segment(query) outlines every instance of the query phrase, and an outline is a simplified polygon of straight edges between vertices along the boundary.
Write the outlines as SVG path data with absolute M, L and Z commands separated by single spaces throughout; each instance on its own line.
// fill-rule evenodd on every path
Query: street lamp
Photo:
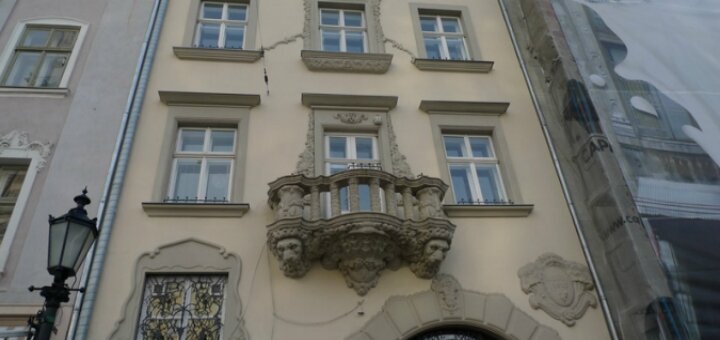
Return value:
M 53 330 L 56 314 L 61 303 L 69 301 L 70 290 L 83 290 L 70 288 L 65 285 L 66 278 L 75 276 L 84 258 L 97 236 L 96 219 L 89 219 L 84 207 L 92 202 L 86 195 L 88 190 L 84 189 L 81 195 L 76 196 L 73 201 L 78 205 L 63 216 L 55 218 L 50 214 L 49 221 L 49 242 L 47 271 L 54 277 L 52 285 L 39 288 L 31 286 L 29 291 L 40 290 L 40 295 L 45 298 L 44 309 L 38 312 L 36 321 L 31 323 L 31 327 L 36 330 L 34 339 L 43 340 L 48 340 Z

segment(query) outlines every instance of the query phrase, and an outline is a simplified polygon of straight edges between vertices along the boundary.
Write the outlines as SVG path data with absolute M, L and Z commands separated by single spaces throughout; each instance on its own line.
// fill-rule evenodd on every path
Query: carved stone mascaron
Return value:
M 348 286 L 356 290 L 357 294 L 364 295 L 377 284 L 381 271 L 385 269 L 395 270 L 406 263 L 417 277 L 427 279 L 435 276 L 450 246 L 455 227 L 442 212 L 441 202 L 447 187 L 440 179 L 421 176 L 414 178 L 398 177 L 383 171 L 370 169 L 356 169 L 341 172 L 331 176 L 308 177 L 304 175 L 293 175 L 282 177 L 269 184 L 269 203 L 276 213 L 276 221 L 268 226 L 268 245 L 286 276 L 296 278 L 304 276 L 310 268 L 313 261 L 319 261 L 325 269 L 337 269 L 342 273 Z M 370 190 L 370 211 L 361 211 L 358 190 L 359 185 L 368 185 Z M 349 212 L 342 214 L 340 204 L 340 189 L 347 187 Z

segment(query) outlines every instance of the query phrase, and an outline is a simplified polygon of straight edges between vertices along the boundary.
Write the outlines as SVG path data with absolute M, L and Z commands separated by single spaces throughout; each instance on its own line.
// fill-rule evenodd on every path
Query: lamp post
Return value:
M 31 286 L 29 291 L 40 290 L 40 295 L 45 298 L 45 306 L 38 314 L 35 321 L 30 323 L 35 332 L 33 339 L 40 340 L 49 340 L 54 326 L 56 315 L 61 303 L 69 301 L 70 291 L 83 289 L 71 289 L 65 285 L 65 279 L 75 276 L 84 258 L 97 236 L 96 219 L 89 219 L 84 207 L 92 202 L 86 195 L 88 190 L 84 189 L 81 195 L 76 196 L 73 201 L 78 205 L 61 216 L 56 218 L 50 215 L 49 223 L 48 271 L 54 278 L 53 283 L 49 286 L 38 288 Z

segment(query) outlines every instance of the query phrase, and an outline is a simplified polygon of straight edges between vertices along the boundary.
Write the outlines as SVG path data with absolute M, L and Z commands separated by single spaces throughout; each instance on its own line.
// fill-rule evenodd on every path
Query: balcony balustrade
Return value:
M 292 278 L 304 277 L 314 261 L 319 261 L 325 269 L 338 269 L 343 275 L 347 284 L 359 294 L 364 295 L 377 284 L 381 271 L 385 269 L 396 270 L 405 263 L 418 278 L 431 279 L 437 272 L 449 249 L 455 227 L 443 213 L 441 201 L 448 187 L 442 180 L 425 176 L 414 178 L 398 177 L 375 168 L 358 167 L 329 176 L 307 177 L 303 175 L 284 176 L 269 184 L 269 203 L 275 213 L 275 222 L 269 225 L 267 233 L 269 247 L 278 260 L 285 275 Z

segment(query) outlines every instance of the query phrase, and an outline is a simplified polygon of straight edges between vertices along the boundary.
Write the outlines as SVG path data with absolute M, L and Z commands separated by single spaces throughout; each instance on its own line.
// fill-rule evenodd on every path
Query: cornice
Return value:
M 459 72 L 482 73 L 488 73 L 492 70 L 494 63 L 493 61 L 462 60 L 447 60 L 429 59 L 415 58 L 412 63 L 419 69 L 425 71 L 442 71 Z
M 259 95 L 251 94 L 217 93 L 194 92 L 176 91 L 158 91 L 161 101 L 167 105 L 174 106 L 220 106 L 253 107 L 259 105 L 261 100 Z
M 469 101 L 448 101 L 422 100 L 419 106 L 419 109 L 430 114 L 441 114 L 446 113 L 457 114 L 480 115 L 500 115 L 505 113 L 509 105 L 509 102 L 491 102 Z
M 174 53 L 179 59 L 195 60 L 218 61 L 240 62 L 249 63 L 255 62 L 261 58 L 263 54 L 263 51 L 253 50 L 230 49 L 210 48 L 178 47 L 177 46 L 172 48 Z
M 381 74 L 387 72 L 391 64 L 393 56 L 392 54 L 364 53 L 331 52 L 311 50 L 302 50 L 301 57 L 308 69 L 315 71 L 351 72 L 360 73 L 372 73 Z
M 342 107 L 383 109 L 388 110 L 393 109 L 397 104 L 398 96 L 392 96 L 360 95 L 331 94 L 309 93 L 302 93 L 302 104 L 311 108 L 318 107 Z

